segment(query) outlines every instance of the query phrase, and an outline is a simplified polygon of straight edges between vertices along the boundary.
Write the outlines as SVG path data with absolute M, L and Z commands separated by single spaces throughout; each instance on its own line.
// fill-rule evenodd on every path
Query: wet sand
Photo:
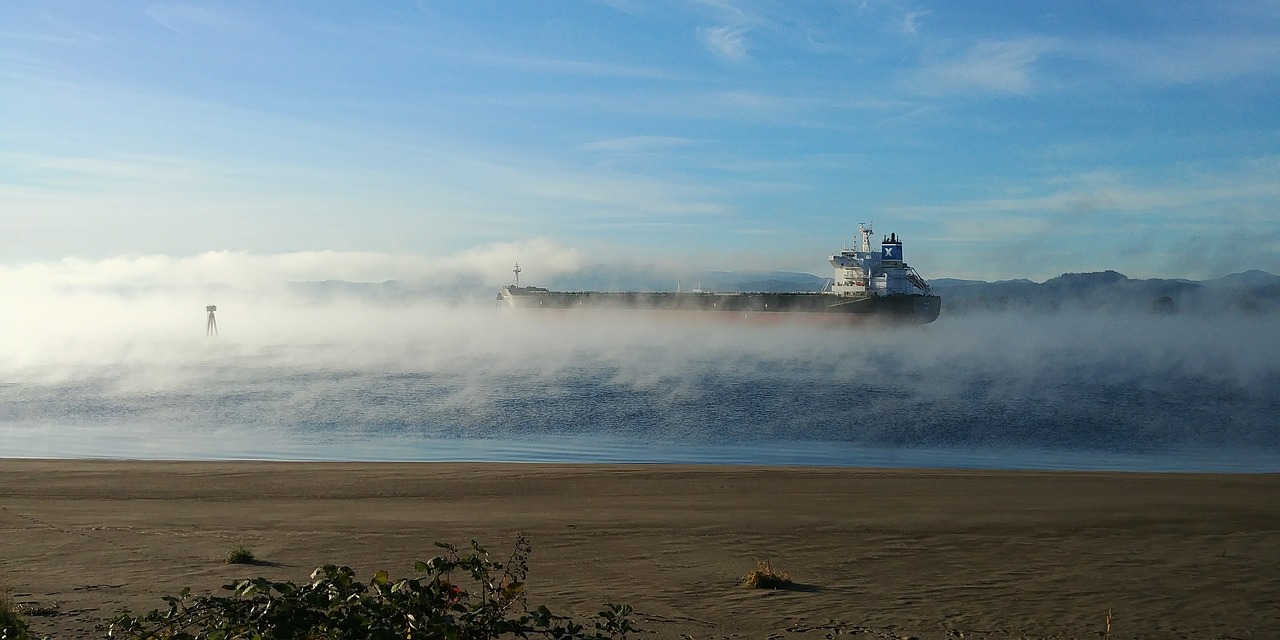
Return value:
M 607 602 L 631 604 L 643 638 L 996 638 L 1103 638 L 1108 611 L 1112 612 L 1111 638 L 1280 638 L 1280 475 L 1204 475 L 588 465 L 56 461 L 0 460 L 0 586 L 7 584 L 16 602 L 57 610 L 56 615 L 29 618 L 35 631 L 59 638 L 99 637 L 93 626 L 121 609 L 150 610 L 184 586 L 213 593 L 230 580 L 256 575 L 302 582 L 317 565 L 350 564 L 363 580 L 379 569 L 407 577 L 414 561 L 436 555 L 435 540 L 466 546 L 474 538 L 496 555 L 505 557 L 520 532 L 533 544 L 528 602 L 573 615 L 591 615 Z M 796 590 L 747 590 L 738 583 L 761 560 L 796 579 Z M 267 566 L 225 565 L 220 559 L 237 543 L 250 548 Z

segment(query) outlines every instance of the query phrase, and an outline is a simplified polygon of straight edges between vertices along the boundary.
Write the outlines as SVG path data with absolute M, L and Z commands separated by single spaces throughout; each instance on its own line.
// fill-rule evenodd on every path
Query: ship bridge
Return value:
M 847 249 L 830 257 L 830 263 L 835 271 L 831 292 L 837 295 L 856 298 L 927 294 L 931 293 L 930 286 L 904 261 L 902 241 L 894 232 L 882 239 L 878 250 L 872 250 L 871 236 L 874 230 L 868 225 L 859 222 L 860 241 L 857 249 Z

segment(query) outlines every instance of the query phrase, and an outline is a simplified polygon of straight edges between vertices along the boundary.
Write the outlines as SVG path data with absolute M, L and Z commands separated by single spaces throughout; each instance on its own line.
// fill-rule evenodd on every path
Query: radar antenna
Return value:
M 859 222 L 859 232 L 861 236 L 860 249 L 861 252 L 867 253 L 871 252 L 871 245 L 870 238 L 873 232 L 872 226 L 871 222 L 866 224 Z
M 209 305 L 206 307 L 207 315 L 207 323 L 206 330 L 207 336 L 217 336 L 218 332 L 216 320 L 215 316 L 215 312 L 217 309 L 216 305 Z

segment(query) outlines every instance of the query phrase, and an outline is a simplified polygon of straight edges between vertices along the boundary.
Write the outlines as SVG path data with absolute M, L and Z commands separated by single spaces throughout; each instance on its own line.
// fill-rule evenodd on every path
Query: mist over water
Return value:
M 224 293 L 217 300 L 219 337 L 205 337 L 206 294 L 66 292 L 8 317 L 0 344 L 0 456 L 220 459 L 228 458 L 688 462 L 957 467 L 1280 471 L 1280 328 L 1266 317 L 1127 314 L 947 315 L 928 327 L 852 328 L 705 322 L 608 314 L 547 316 L 500 311 L 489 304 L 452 304 L 437 300 L 381 302 Z

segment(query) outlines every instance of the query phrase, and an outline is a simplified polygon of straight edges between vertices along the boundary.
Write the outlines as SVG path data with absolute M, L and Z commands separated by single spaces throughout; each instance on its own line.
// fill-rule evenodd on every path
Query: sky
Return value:
M 567 0 L 540 2 L 205 2 L 10 0 L 0 4 L 0 283 L 44 282 L 64 286 L 263 280 L 410 280 L 448 271 L 502 285 L 518 260 L 527 283 L 595 265 L 648 265 L 711 270 L 788 270 L 828 275 L 827 256 L 853 243 L 859 221 L 904 238 L 906 259 L 926 277 L 1045 280 L 1062 273 L 1114 269 L 1133 277 L 1211 278 L 1254 268 L 1280 274 L 1280 5 L 1271 0 L 1006 2 L 691 0 Z

